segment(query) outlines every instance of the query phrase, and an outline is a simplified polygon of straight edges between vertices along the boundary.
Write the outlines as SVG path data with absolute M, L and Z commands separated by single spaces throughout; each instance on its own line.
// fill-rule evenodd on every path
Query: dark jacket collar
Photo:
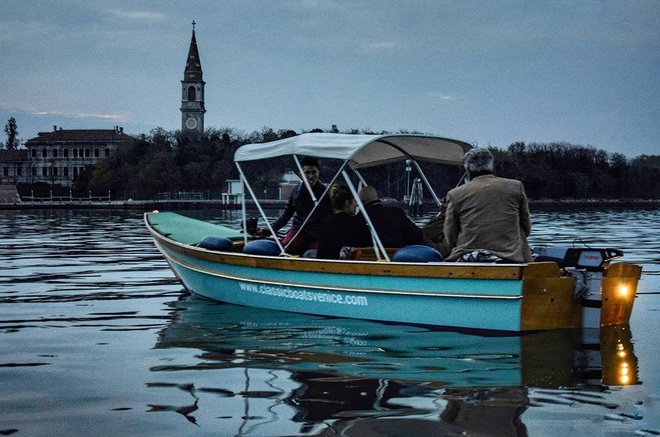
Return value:
M 481 171 L 480 171 L 473 173 L 470 174 L 470 180 L 472 180 L 478 177 L 488 175 L 493 175 L 493 172 L 488 170 L 483 170 Z

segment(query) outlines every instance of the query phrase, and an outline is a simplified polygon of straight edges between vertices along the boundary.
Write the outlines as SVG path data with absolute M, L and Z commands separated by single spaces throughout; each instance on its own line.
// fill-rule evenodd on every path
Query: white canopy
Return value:
M 458 165 L 462 163 L 464 153 L 473 147 L 470 144 L 456 140 L 425 135 L 403 134 L 379 135 L 360 135 L 325 133 L 308 133 L 272 142 L 248 144 L 240 147 L 235 153 L 234 158 L 235 162 L 251 161 L 291 155 L 348 160 L 350 167 L 355 168 L 374 166 L 412 158 L 416 160 Z

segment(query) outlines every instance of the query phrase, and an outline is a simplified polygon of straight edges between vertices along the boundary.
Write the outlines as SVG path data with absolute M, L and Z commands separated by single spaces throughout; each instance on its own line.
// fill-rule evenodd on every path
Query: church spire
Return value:
M 203 80 L 201 66 L 195 33 L 195 20 L 193 23 L 192 36 L 182 83 L 182 100 L 180 109 L 182 114 L 181 125 L 181 131 L 187 134 L 203 134 L 204 130 L 204 112 L 205 114 L 204 89 L 205 83 Z
M 191 40 L 184 74 L 185 80 L 196 81 L 202 81 L 202 72 L 200 59 L 196 40 L 195 31 L 195 21 L 192 22 L 193 27 Z

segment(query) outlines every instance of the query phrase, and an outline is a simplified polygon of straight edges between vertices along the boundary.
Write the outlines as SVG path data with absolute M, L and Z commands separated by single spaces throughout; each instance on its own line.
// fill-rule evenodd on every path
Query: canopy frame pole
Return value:
M 293 155 L 293 158 L 296 165 L 299 171 L 299 173 L 302 177 L 302 181 L 303 183 L 307 188 L 313 201 L 316 205 L 318 201 L 313 192 L 309 183 L 309 182 L 305 176 L 303 168 L 297 155 Z
M 403 149 L 395 144 L 382 138 L 378 140 L 378 141 L 391 146 L 410 159 L 413 164 L 422 178 L 425 184 L 429 190 L 437 205 L 441 205 L 441 202 L 420 166 L 416 159 L 414 158 Z
M 359 195 L 346 171 L 342 169 L 342 173 L 349 189 L 354 197 L 369 227 L 374 247 L 375 254 L 379 260 L 383 259 L 389 262 L 390 259 L 384 247 L 368 214 L 364 205 L 359 197 Z
M 442 202 L 441 201 L 434 190 L 425 174 L 416 160 L 412 159 L 412 162 L 417 170 L 424 183 L 429 190 L 437 206 L 440 206 Z
M 340 168 L 336 173 L 329 183 L 327 184 L 326 188 L 319 199 L 316 199 L 309 183 L 305 177 L 302 168 L 298 159 L 297 155 L 293 155 L 294 160 L 296 163 L 303 177 L 303 181 L 309 192 L 314 202 L 314 206 L 305 219 L 293 237 L 288 244 L 283 248 L 284 252 L 292 244 L 304 228 L 307 223 L 320 204 L 320 200 L 321 200 L 328 195 L 329 191 L 332 186 L 336 181 L 347 164 L 347 160 L 343 162 Z
M 238 162 L 236 162 L 236 165 L 244 185 L 248 190 L 255 204 L 261 215 L 264 219 L 269 230 L 273 236 L 275 241 L 280 249 L 281 255 L 285 254 L 285 250 L 278 238 L 276 233 L 269 222 L 266 214 L 257 198 L 244 173 L 242 168 Z M 246 206 L 246 197 L 243 193 L 242 205 L 243 211 L 243 218 L 244 240 L 247 244 L 246 220 L 247 220 L 245 212 Z

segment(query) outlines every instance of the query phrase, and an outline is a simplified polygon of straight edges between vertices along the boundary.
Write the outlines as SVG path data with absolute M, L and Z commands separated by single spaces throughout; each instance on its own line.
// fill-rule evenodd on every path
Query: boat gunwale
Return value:
M 361 260 L 329 260 L 321 259 L 248 254 L 236 252 L 210 250 L 177 241 L 162 234 L 152 227 L 148 220 L 149 213 L 145 213 L 145 222 L 150 232 L 156 239 L 172 249 L 188 256 L 205 261 L 226 264 L 317 273 L 358 274 L 376 276 L 382 275 L 395 276 L 432 278 L 457 279 L 523 280 L 525 269 L 530 265 L 526 263 L 516 264 L 499 264 L 440 262 L 427 263 Z M 534 263 L 536 264 L 552 264 L 556 266 L 554 262 Z

